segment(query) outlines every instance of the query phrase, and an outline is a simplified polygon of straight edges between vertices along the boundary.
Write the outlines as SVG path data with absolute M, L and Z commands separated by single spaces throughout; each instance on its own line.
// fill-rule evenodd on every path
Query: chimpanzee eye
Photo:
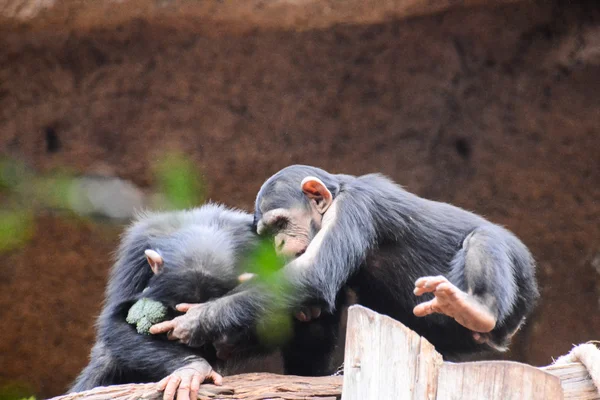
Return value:
M 288 220 L 288 219 L 284 217 L 280 217 L 276 219 L 272 225 L 275 230 L 280 231 L 286 229 L 287 226 L 289 221 Z

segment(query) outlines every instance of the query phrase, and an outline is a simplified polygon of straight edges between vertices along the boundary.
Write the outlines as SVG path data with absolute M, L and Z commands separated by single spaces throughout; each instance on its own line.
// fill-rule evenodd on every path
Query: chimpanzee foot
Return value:
M 475 298 L 459 289 L 442 276 L 436 276 L 434 277 L 423 277 L 418 279 L 415 284 L 414 292 L 418 297 L 425 293 L 433 293 L 435 297 L 431 300 L 420 304 L 415 307 L 413 311 L 416 316 L 421 317 L 435 313 L 439 313 L 447 315 L 453 318 L 461 325 L 475 332 L 474 339 L 479 342 L 486 342 L 486 335 L 481 335 L 480 333 L 490 332 L 495 327 L 496 319 L 488 309 Z

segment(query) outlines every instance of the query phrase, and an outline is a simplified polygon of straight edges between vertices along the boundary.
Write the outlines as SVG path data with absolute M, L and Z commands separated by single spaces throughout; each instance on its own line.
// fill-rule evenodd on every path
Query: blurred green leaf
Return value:
M 272 240 L 264 238 L 262 238 L 256 248 L 250 255 L 248 258 L 248 264 L 249 272 L 251 272 L 266 280 L 271 279 L 275 276 L 275 273 L 285 266 L 286 260 L 284 257 L 279 256 L 275 250 Z
M 194 165 L 189 159 L 176 153 L 173 153 L 168 155 L 156 165 L 155 171 L 160 191 L 164 196 L 169 206 L 176 209 L 189 208 L 197 205 L 203 202 L 203 187 L 201 178 Z
M 286 265 L 286 258 L 277 255 L 271 239 L 263 239 L 259 243 L 255 250 L 248 256 L 248 271 L 256 275 L 255 279 L 262 285 L 261 287 L 272 294 L 272 301 L 268 310 L 260 317 L 257 327 L 257 333 L 260 341 L 269 346 L 278 346 L 286 342 L 292 336 L 292 317 L 286 300 L 293 288 L 279 271 Z
M 12 382 L 0 386 L 0 400 L 36 400 L 36 398 L 33 394 L 33 390 L 28 385 L 21 383 L 16 382 Z
M 264 315 L 259 321 L 257 327 L 257 334 L 261 343 L 265 344 L 269 347 L 277 347 L 285 344 L 291 337 L 293 333 L 292 318 L 289 312 L 286 312 L 284 308 Z
M 41 177 L 34 180 L 31 183 L 36 198 L 47 207 L 62 209 L 70 209 L 70 203 L 69 198 L 74 181 L 73 177 L 64 172 L 59 172 L 51 176 Z
M 0 225 L 0 252 L 11 250 L 22 245 L 31 238 L 34 228 L 34 222 L 32 214 L 26 211 L 18 211 L 0 210 L 0 221 L 3 221 Z

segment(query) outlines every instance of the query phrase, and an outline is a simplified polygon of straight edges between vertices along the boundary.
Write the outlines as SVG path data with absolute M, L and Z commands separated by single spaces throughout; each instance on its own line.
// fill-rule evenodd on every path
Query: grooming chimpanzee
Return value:
M 255 224 L 258 233 L 272 235 L 277 251 L 296 257 L 281 270 L 295 288 L 286 298 L 290 309 L 313 303 L 324 306 L 325 315 L 336 312 L 336 302 L 343 287 L 348 286 L 357 293 L 359 303 L 397 319 L 427 338 L 445 357 L 454 359 L 492 349 L 503 350 L 533 307 L 539 295 L 535 278 L 533 257 L 523 243 L 507 230 L 463 209 L 447 204 L 424 199 L 408 192 L 380 174 L 359 176 L 335 175 L 314 167 L 296 165 L 281 170 L 263 184 L 256 199 Z M 243 292 L 193 307 L 182 317 L 153 326 L 151 333 L 173 330 L 172 335 L 184 343 L 198 345 L 240 328 L 253 326 L 261 314 L 270 312 L 272 294 L 256 283 Z
M 124 234 L 108 284 L 104 308 L 97 322 L 97 342 L 92 350 L 90 363 L 82 372 L 71 389 L 72 393 L 100 386 L 136 382 L 155 382 L 163 379 L 158 387 L 165 389 L 164 399 L 172 399 L 177 389 L 177 399 L 195 398 L 200 384 L 207 378 L 219 384 L 222 378 L 212 367 L 219 370 L 244 366 L 250 357 L 271 353 L 274 349 L 272 345 L 259 342 L 253 330 L 239 332 L 229 331 L 215 342 L 216 351 L 211 344 L 194 348 L 170 341 L 164 336 L 155 337 L 139 334 L 134 326 L 127 323 L 126 318 L 130 308 L 140 297 L 159 301 L 169 308 L 171 318 L 186 310 L 186 303 L 200 303 L 227 295 L 243 288 L 244 284 L 238 286 L 239 282 L 249 278 L 246 267 L 250 267 L 248 255 L 257 248 L 259 239 L 252 229 L 252 215 L 212 204 L 188 211 L 149 214 L 139 217 Z M 329 333 L 337 330 L 337 320 L 326 317 L 310 323 L 294 322 L 298 334 L 292 337 L 290 350 L 281 349 L 287 373 L 299 374 L 305 372 L 298 368 L 311 362 L 312 352 L 318 351 L 325 342 L 328 349 L 336 336 Z M 304 340 L 315 345 L 307 346 L 308 352 L 294 352 Z M 218 358 L 229 358 L 226 363 Z M 317 310 L 309 316 L 317 316 Z

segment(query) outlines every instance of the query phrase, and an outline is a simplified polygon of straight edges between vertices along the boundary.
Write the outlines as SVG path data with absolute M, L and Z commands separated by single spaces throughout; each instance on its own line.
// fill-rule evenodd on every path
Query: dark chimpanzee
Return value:
M 127 311 L 140 297 L 159 301 L 169 308 L 171 318 L 190 307 L 185 303 L 200 303 L 234 293 L 245 286 L 239 282 L 252 277 L 246 271 L 250 261 L 248 255 L 257 248 L 259 239 L 252 228 L 252 215 L 213 204 L 209 204 L 189 211 L 145 214 L 139 217 L 124 234 L 107 288 L 104 308 L 97 322 L 97 342 L 92 350 L 90 363 L 82 372 L 71 389 L 72 392 L 86 390 L 99 386 L 136 382 L 155 382 L 160 380 L 159 389 L 165 389 L 164 399 L 172 399 L 177 390 L 177 399 L 195 398 L 200 384 L 207 378 L 219 384 L 222 378 L 212 367 L 218 370 L 226 370 L 244 366 L 251 357 L 268 354 L 276 348 L 260 343 L 253 331 L 230 332 L 218 339 L 215 348 L 210 345 L 195 348 L 168 341 L 169 335 L 156 337 L 139 334 L 134 327 L 126 322 Z M 337 320 L 330 322 L 331 318 L 326 316 L 312 323 L 293 321 L 299 333 L 290 340 L 294 350 L 302 340 L 318 343 L 305 352 L 296 352 L 283 348 L 281 352 L 287 373 L 298 374 L 304 372 L 295 366 L 309 363 L 313 352 L 319 351 L 325 342 L 328 349 L 336 337 L 324 333 L 337 330 Z M 313 313 L 303 314 L 312 317 L 318 316 L 318 310 L 309 309 Z M 303 333 L 318 334 L 310 338 Z M 228 358 L 226 363 L 218 359 Z
M 255 224 L 258 234 L 271 233 L 278 251 L 295 256 L 282 270 L 286 279 L 296 288 L 286 297 L 290 310 L 312 302 L 324 306 L 325 315 L 335 312 L 340 291 L 346 286 L 356 291 L 359 303 L 399 320 L 425 337 L 447 358 L 454 359 L 492 349 L 503 350 L 532 309 L 538 297 L 534 260 L 525 245 L 509 231 L 474 214 L 449 204 L 427 200 L 408 192 L 382 175 L 372 174 L 361 176 L 335 175 L 314 167 L 295 165 L 281 170 L 263 184 L 256 199 Z M 173 330 L 172 335 L 184 343 L 198 345 L 241 327 L 252 327 L 260 314 L 269 312 L 273 294 L 256 283 L 243 292 L 190 308 L 186 314 L 153 327 L 152 333 Z
M 97 323 L 98 340 L 92 350 L 90 362 L 77 379 L 70 391 L 80 391 L 99 386 L 132 382 L 155 382 L 165 378 L 161 383 L 161 388 L 165 389 L 165 398 L 172 398 L 179 386 L 178 398 L 186 398 L 190 392 L 194 399 L 200 384 L 207 378 L 219 384 L 222 378 L 210 367 L 216 360 L 215 350 L 207 346 L 195 349 L 176 343 L 170 342 L 165 338 L 138 334 L 135 328 L 126 322 L 127 313 L 132 304 L 141 297 L 160 301 L 173 312 L 179 303 L 198 303 L 223 296 L 238 285 L 238 277 L 243 271 L 241 266 L 244 256 L 257 244 L 257 238 L 251 229 L 252 217 L 245 213 L 227 209 L 217 205 L 208 205 L 188 211 L 142 215 L 126 232 L 120 246 L 116 263 L 112 270 L 106 294 L 105 305 Z M 185 307 L 178 307 L 179 311 L 185 311 Z

